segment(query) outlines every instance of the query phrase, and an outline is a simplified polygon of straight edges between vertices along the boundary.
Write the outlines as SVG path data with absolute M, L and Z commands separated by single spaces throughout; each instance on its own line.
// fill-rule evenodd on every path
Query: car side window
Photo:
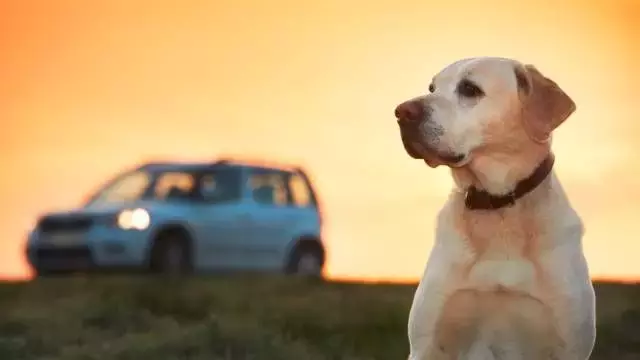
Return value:
M 288 190 L 291 196 L 291 204 L 296 207 L 306 208 L 312 205 L 312 195 L 308 185 L 304 178 L 300 174 L 296 173 L 290 173 L 288 180 Z
M 204 173 L 201 177 L 199 187 L 199 191 L 202 198 L 205 202 L 212 203 L 224 203 L 238 201 L 241 197 L 241 176 L 240 169 L 231 167 L 227 168 L 217 169 Z
M 187 198 L 193 191 L 195 183 L 193 174 L 185 172 L 165 172 L 158 177 L 153 191 L 153 197 L 157 200 L 171 200 Z
M 283 206 L 287 206 L 288 202 L 287 183 L 285 174 L 279 171 L 263 169 L 252 169 L 249 179 L 249 186 L 253 199 L 258 203 L 268 205 Z

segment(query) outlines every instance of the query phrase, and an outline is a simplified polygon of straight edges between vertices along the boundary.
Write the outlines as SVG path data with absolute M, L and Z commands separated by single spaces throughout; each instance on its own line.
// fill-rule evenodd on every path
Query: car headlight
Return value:
M 148 228 L 151 220 L 149 212 L 147 210 L 140 208 L 130 209 L 124 210 L 119 213 L 117 217 L 117 224 L 121 229 L 128 230 L 144 230 Z

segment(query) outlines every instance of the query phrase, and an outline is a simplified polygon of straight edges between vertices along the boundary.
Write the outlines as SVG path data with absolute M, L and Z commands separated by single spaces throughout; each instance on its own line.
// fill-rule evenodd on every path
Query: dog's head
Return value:
M 428 88 L 430 93 L 399 104 L 395 111 L 405 149 L 411 157 L 424 160 L 430 166 L 446 165 L 454 168 L 463 166 L 484 156 L 495 156 L 498 152 L 504 156 L 513 156 L 526 153 L 529 149 L 547 143 L 552 131 L 568 118 L 575 109 L 575 103 L 557 84 L 543 75 L 533 65 L 525 65 L 510 59 L 486 57 L 460 60 L 448 66 L 435 76 Z

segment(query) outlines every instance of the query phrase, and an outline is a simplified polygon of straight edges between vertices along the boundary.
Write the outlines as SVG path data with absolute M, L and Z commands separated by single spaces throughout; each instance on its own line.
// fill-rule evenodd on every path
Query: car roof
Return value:
M 139 166 L 139 169 L 162 172 L 165 171 L 183 171 L 188 172 L 193 171 L 197 171 L 212 167 L 213 164 L 209 163 L 194 163 L 172 162 L 149 162 L 151 163 L 146 163 Z
M 239 160 L 233 159 L 222 159 L 211 162 L 182 162 L 178 161 L 148 162 L 139 166 L 138 169 L 143 170 L 156 171 L 160 172 L 167 171 L 174 171 L 195 172 L 213 168 L 226 167 L 242 167 L 258 169 L 264 169 L 305 173 L 302 168 L 290 165 L 264 161 Z

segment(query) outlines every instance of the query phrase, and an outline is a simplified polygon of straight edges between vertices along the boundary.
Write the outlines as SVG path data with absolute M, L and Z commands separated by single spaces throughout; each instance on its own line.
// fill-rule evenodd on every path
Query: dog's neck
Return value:
M 510 156 L 482 157 L 461 168 L 453 168 L 452 174 L 458 190 L 466 194 L 465 200 L 467 209 L 496 209 L 513 205 L 518 199 L 525 196 L 534 190 L 550 176 L 554 162 L 553 154 L 548 150 L 529 153 L 526 159 L 519 157 Z

